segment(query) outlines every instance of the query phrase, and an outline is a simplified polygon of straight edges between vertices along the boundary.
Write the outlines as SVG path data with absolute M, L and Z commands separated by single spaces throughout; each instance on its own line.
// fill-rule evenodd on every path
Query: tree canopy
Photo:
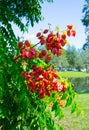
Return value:
M 89 0 L 85 0 L 85 3 L 82 11 L 84 14 L 82 21 L 83 24 L 86 28 L 86 36 L 87 34 L 86 42 L 83 47 L 83 49 L 86 49 L 88 47 L 89 49 Z
M 15 42 L 16 40 L 15 34 L 12 27 L 12 23 L 16 24 L 20 29 L 20 30 L 24 32 L 25 30 L 26 32 L 26 27 L 28 27 L 28 25 L 34 26 L 35 21 L 36 22 L 40 22 L 38 21 L 42 20 L 41 9 L 41 4 L 44 3 L 44 0 L 0 0 L 0 41 L 9 42 L 7 43 L 11 42 Z M 47 0 L 45 1 L 51 2 L 54 0 Z M 25 22 L 23 22 L 23 19 L 25 19 Z
M 49 65 L 44 62 L 40 59 L 38 59 L 46 55 L 46 60 L 50 60 L 50 55 L 46 54 L 45 50 L 39 52 L 35 48 L 35 43 L 33 47 L 30 41 L 26 40 L 27 41 L 21 41 L 17 44 L 18 39 L 16 37 L 12 27 L 13 23 L 17 25 L 20 29 L 22 32 L 26 31 L 26 27 L 28 27 L 28 25 L 34 26 L 34 23 L 37 22 L 42 19 L 41 10 L 41 4 L 45 1 L 51 2 L 53 0 L 0 0 L 0 130 L 39 130 L 37 129 L 43 130 L 47 127 L 47 130 L 53 130 L 62 129 L 60 125 L 55 123 L 56 119 L 61 119 L 63 116 L 62 108 L 66 107 L 72 104 L 72 99 L 74 98 L 75 94 L 75 93 L 72 89 L 72 84 L 70 83 L 65 79 L 59 79 L 59 77 L 55 72 L 55 71 L 51 69 Z M 40 33 L 38 33 L 38 40 L 39 38 L 39 34 L 41 37 L 41 41 L 38 43 L 42 44 L 43 40 L 45 41 L 45 42 L 44 42 L 52 53 L 52 54 L 56 54 L 60 57 L 61 46 L 64 46 L 66 43 L 66 35 L 71 36 L 75 36 L 75 31 L 71 29 L 74 27 L 70 25 L 68 25 L 67 30 L 68 33 L 59 35 L 59 33 L 56 33 L 56 35 L 52 34 L 52 32 L 49 32 L 47 38 L 43 37 L 48 31 L 49 30 L 44 30 L 44 35 Z M 71 113 L 75 112 L 75 110 L 79 110 L 78 109 L 75 102 L 73 102 Z M 49 37 L 52 37 L 52 45 L 50 46 L 49 46 L 51 42 Z M 44 98 L 45 94 L 47 96 L 44 100 L 39 98 Z M 53 46 L 53 44 L 57 42 L 59 43 Z M 53 90 L 55 92 L 51 94 L 50 94 Z M 51 112 L 52 110 L 54 113 L 53 115 Z M 53 103 L 52 107 L 49 106 Z M 25 19 L 25 22 L 23 22 L 23 19 Z M 61 40 L 57 38 L 61 37 Z M 56 36 L 56 39 L 53 38 Z M 48 108 L 52 108 L 53 109 L 48 109 Z M 50 41 L 46 42 L 46 40 Z M 56 49 L 57 51 L 54 50 Z M 68 99 L 67 97 L 68 94 Z M 53 117 L 55 116 L 56 118 Z

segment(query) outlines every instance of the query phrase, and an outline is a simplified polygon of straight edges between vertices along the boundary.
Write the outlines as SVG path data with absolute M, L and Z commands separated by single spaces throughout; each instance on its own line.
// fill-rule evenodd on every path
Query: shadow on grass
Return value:
M 80 94 L 89 94 L 89 91 L 85 90 L 82 90 L 76 93 Z
M 78 93 L 81 94 L 85 93 L 89 93 L 89 77 L 84 77 L 86 78 L 69 78 L 69 80 L 73 85 L 73 90 Z

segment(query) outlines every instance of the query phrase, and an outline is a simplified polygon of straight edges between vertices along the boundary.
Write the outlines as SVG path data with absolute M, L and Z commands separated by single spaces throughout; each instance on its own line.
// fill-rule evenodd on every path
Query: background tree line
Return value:
M 87 48 L 86 50 L 82 49 L 76 49 L 75 46 L 69 46 L 63 51 L 63 55 L 58 58 L 59 57 L 53 56 L 51 62 L 52 63 L 53 63 L 55 68 L 59 68 L 61 70 L 67 70 L 82 71 L 89 71 L 89 49 Z

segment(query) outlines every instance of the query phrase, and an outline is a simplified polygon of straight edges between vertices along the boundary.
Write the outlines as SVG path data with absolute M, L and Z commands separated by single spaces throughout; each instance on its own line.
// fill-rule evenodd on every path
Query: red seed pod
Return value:
M 40 37 L 41 35 L 41 33 L 39 31 L 36 35 L 36 37 Z
M 40 54 L 39 53 L 39 58 L 43 58 L 46 54 L 46 50 L 42 50 Z
M 71 31 L 69 30 L 68 29 L 67 34 L 70 38 L 71 35 Z
M 48 33 L 48 29 L 46 29 L 42 32 L 45 34 Z
M 25 47 L 30 47 L 30 43 L 27 39 L 24 44 Z
M 44 90 L 40 95 L 41 100 L 43 97 L 44 99 L 45 92 L 44 94 Z
M 71 31 L 71 35 L 75 37 L 76 36 L 76 32 L 77 31 L 73 30 Z
M 64 41 L 66 39 L 66 35 L 64 34 L 62 34 L 61 37 Z
M 29 80 L 31 78 L 30 74 L 26 73 L 24 75 L 26 80 Z
M 50 54 L 48 54 L 45 56 L 45 60 L 46 62 L 50 61 L 51 57 Z
M 56 35 L 58 36 L 56 37 L 60 39 L 60 35 L 58 31 Z
M 44 57 L 41 52 L 39 55 L 39 58 L 43 58 Z
M 71 25 L 67 25 L 67 27 L 70 31 L 71 30 L 73 26 Z
M 50 94 L 50 93 L 46 87 L 45 92 L 45 96 L 46 94 L 49 98 Z
M 36 69 L 36 66 L 34 65 L 33 64 L 32 68 L 35 72 Z
M 18 44 L 18 48 L 21 48 L 23 46 L 23 42 L 19 42 Z
M 53 55 L 57 54 L 58 49 L 56 48 L 52 48 L 51 51 Z
M 64 93 L 66 91 L 66 87 L 65 89 L 64 85 L 61 91 Z
M 40 40 L 41 45 L 44 45 L 45 44 L 45 40 L 43 39 Z
M 61 39 L 60 41 L 61 45 L 62 46 L 63 46 L 67 43 L 65 41 Z
M 20 51 L 22 59 L 23 58 L 27 57 L 26 56 L 26 52 L 25 48 L 22 48 Z
M 46 54 L 46 50 L 42 50 L 41 53 L 44 57 Z
M 62 51 L 60 48 L 57 52 L 57 56 L 59 57 L 60 55 L 61 57 Z
M 53 36 L 55 36 L 51 33 L 50 33 L 47 38 L 46 41 L 46 42 L 50 43 L 53 39 Z
M 30 81 L 32 82 L 28 82 L 27 84 L 29 91 L 31 91 L 33 94 L 36 90 L 36 86 L 34 81 Z

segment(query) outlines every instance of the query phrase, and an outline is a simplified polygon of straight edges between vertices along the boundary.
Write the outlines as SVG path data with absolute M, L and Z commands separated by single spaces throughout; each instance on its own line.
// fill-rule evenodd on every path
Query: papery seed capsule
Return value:
M 74 30 L 72 30 L 71 33 L 72 36 L 75 36 L 76 35 L 76 31 Z
M 42 32 L 45 34 L 48 33 L 48 29 L 46 29 Z
M 72 29 L 73 26 L 71 25 L 67 25 L 68 30 L 69 29 Z
M 47 62 L 50 61 L 51 57 L 50 54 L 47 54 L 45 58 L 46 63 Z
M 66 35 L 64 33 L 63 35 L 62 33 L 61 38 L 65 40 L 66 39 Z
M 68 29 L 67 34 L 70 38 L 71 35 L 71 31 L 69 30 Z
M 27 39 L 24 44 L 25 47 L 30 47 L 30 43 Z
M 23 42 L 19 42 L 18 44 L 18 48 L 21 48 L 23 46 Z
M 36 37 L 40 37 L 41 35 L 41 33 L 39 31 L 36 35 Z

